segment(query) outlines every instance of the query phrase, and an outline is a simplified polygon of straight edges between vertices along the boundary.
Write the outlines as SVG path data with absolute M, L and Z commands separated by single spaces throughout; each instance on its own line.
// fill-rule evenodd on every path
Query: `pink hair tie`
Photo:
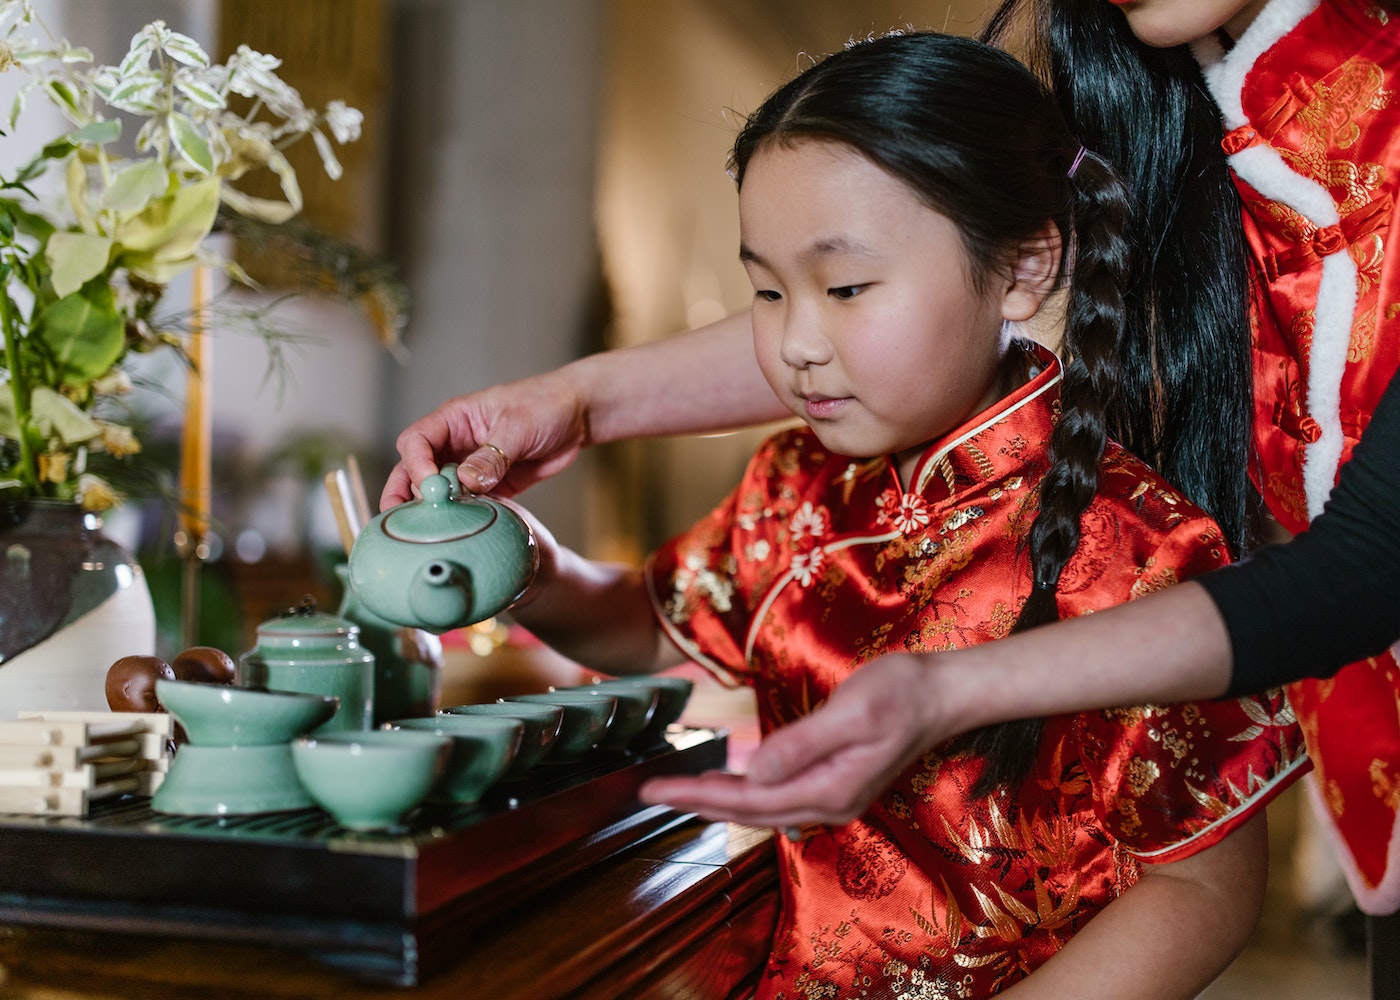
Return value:
M 1085 147 L 1081 145 L 1077 153 L 1067 171 L 1067 177 L 1072 179 L 1075 175 L 1087 151 Z

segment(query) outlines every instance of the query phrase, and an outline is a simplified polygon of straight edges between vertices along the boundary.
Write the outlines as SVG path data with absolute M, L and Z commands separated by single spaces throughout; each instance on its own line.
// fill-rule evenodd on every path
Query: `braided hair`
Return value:
M 1112 166 L 1073 136 L 1049 90 L 1013 56 L 975 40 L 928 31 L 869 38 L 822 60 L 774 93 L 747 121 L 734 145 L 730 168 L 740 187 L 752 155 L 769 144 L 821 140 L 845 144 L 905 183 L 919 199 L 957 225 L 977 291 L 985 291 L 992 276 L 1006 273 L 1022 250 L 1041 239 L 1048 221 L 1057 229 L 1063 248 L 1052 285 L 1069 284 L 1061 413 L 1048 446 L 1050 467 L 1040 487 L 1039 509 L 1025 544 L 1034 585 L 1014 628 L 1023 629 L 1058 618 L 1055 590 L 1061 571 L 1078 547 L 1081 516 L 1096 494 L 1104 445 L 1118 430 L 1112 418 L 1122 376 L 1118 360 L 1125 320 L 1123 288 L 1131 264 L 1124 230 L 1129 212 L 1126 190 Z M 984 754 L 989 762 L 974 794 L 1020 782 L 1038 751 L 1041 719 L 993 726 L 962 738 L 958 747 Z
M 1162 49 L 1147 46 L 1134 36 L 1122 11 L 1101 0 L 1003 0 L 982 31 L 982 39 L 998 45 L 1020 44 L 1030 67 L 1052 86 L 1066 119 L 1079 138 L 1118 169 L 1131 190 L 1133 262 L 1127 285 L 1127 335 L 1121 346 L 1121 392 L 1116 401 L 1115 440 L 1153 466 L 1219 523 L 1236 556 L 1249 548 L 1248 518 L 1255 496 L 1247 475 L 1253 413 L 1247 254 L 1241 222 L 1241 205 L 1220 146 L 1220 113 L 1207 90 L 1196 60 L 1186 46 Z

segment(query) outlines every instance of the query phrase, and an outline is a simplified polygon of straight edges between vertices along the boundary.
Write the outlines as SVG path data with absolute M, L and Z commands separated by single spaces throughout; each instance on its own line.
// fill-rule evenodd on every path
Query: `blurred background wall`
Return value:
M 363 140 L 339 151 L 347 173 L 328 182 L 309 144 L 291 150 L 308 203 L 300 219 L 398 268 L 409 298 L 401 358 L 381 347 L 363 305 L 314 295 L 276 306 L 277 321 L 289 334 L 274 363 L 257 335 L 220 329 L 214 346 L 215 503 L 220 559 L 248 594 L 281 582 L 290 590 L 305 584 L 294 570 L 339 547 L 320 473 L 356 453 L 374 500 L 393 460 L 396 433 L 448 397 L 549 369 L 591 351 L 657 339 L 746 307 L 751 293 L 737 259 L 737 199 L 724 165 L 741 117 L 808 60 L 853 38 L 908 25 L 971 33 L 990 4 L 981 0 L 224 0 L 37 0 L 52 32 L 93 49 L 98 62 L 119 61 L 136 29 L 157 17 L 198 40 L 219 60 L 241 43 L 283 58 L 279 72 L 313 105 L 338 97 L 366 112 Z M 646 442 L 601 449 L 523 498 L 567 544 L 632 559 L 706 510 L 731 486 L 756 440 L 755 433 Z M 0 171 L 12 170 L 64 124 L 33 100 L 18 132 L 0 140 Z M 184 372 L 167 356 L 152 374 L 151 420 L 171 424 L 165 461 L 172 463 Z M 114 533 L 161 535 L 169 526 L 160 513 L 133 505 L 112 522 Z M 284 295 L 276 266 L 259 272 L 256 252 L 244 261 L 267 286 L 261 297 L 236 289 L 227 295 L 265 304 Z M 167 298 L 174 304 L 189 294 L 177 283 Z M 272 606 L 247 609 L 254 622 Z

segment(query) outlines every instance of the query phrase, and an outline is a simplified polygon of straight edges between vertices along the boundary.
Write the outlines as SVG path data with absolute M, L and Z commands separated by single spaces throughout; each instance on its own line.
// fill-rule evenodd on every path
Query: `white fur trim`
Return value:
M 1344 438 L 1340 422 L 1340 392 L 1349 349 L 1352 323 L 1358 297 L 1356 264 L 1346 249 L 1324 257 L 1315 310 L 1314 327 L 1309 356 L 1307 399 L 1308 412 L 1319 427 L 1320 436 L 1304 450 L 1303 477 L 1309 520 L 1319 515 L 1333 487 L 1342 458 Z
M 1210 90 L 1222 112 L 1227 128 L 1233 129 L 1247 123 L 1242 108 L 1242 93 L 1245 77 L 1260 56 L 1291 31 L 1320 4 L 1320 0 L 1273 0 L 1255 18 L 1228 53 L 1212 38 L 1210 44 L 1197 44 L 1195 51 Z
M 1321 431 L 1318 439 L 1305 448 L 1303 476 L 1309 519 L 1318 515 L 1332 488 L 1345 444 L 1340 424 L 1340 394 L 1358 294 L 1356 265 L 1345 249 L 1324 258 L 1314 313 L 1314 330 L 1308 356 L 1307 409 Z M 1215 38 L 1199 42 L 1194 49 L 1209 88 L 1221 110 L 1226 127 L 1233 129 L 1248 124 L 1241 101 L 1246 77 L 1259 58 L 1317 8 L 1321 0 L 1272 0 L 1227 53 Z M 1285 205 L 1319 228 L 1338 224 L 1341 216 L 1329 191 L 1323 185 L 1294 171 L 1273 147 L 1256 144 L 1228 157 L 1231 169 L 1266 198 Z
M 1230 168 L 1265 197 L 1285 205 L 1303 216 L 1316 226 L 1321 227 L 1338 224 L 1340 217 L 1335 202 L 1326 188 L 1314 180 L 1296 173 L 1272 146 L 1255 144 L 1227 158 Z
M 1303 783 L 1324 836 L 1333 846 L 1349 888 L 1359 907 L 1365 913 L 1378 916 L 1390 915 L 1400 910 L 1400 815 L 1391 830 L 1388 844 L 1385 870 L 1378 884 L 1370 887 L 1361 875 L 1349 848 L 1345 843 L 1323 798 L 1315 772 L 1304 777 Z

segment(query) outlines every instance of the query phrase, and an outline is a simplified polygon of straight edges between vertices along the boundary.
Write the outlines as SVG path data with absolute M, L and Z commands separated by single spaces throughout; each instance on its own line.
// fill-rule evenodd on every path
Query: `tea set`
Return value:
M 350 618 L 318 612 L 309 602 L 259 626 L 255 646 L 241 657 L 233 684 L 162 678 L 155 681 L 156 699 L 187 733 L 150 805 L 157 812 L 180 815 L 231 816 L 321 807 L 346 831 L 397 831 L 424 801 L 473 806 L 494 786 L 528 781 L 534 771 L 578 764 L 593 755 L 608 756 L 655 748 L 686 705 L 692 682 L 673 676 L 620 678 L 435 711 L 435 691 L 426 697 L 422 671 L 411 661 L 382 663 L 361 641 L 361 626 Z M 452 465 L 420 482 L 421 498 L 375 516 L 357 536 L 348 558 L 346 609 L 362 612 L 372 628 L 423 630 L 432 635 L 499 615 L 524 593 L 538 567 L 538 552 L 530 527 L 508 504 L 463 492 Z M 399 706 L 424 707 L 425 711 L 390 717 Z

